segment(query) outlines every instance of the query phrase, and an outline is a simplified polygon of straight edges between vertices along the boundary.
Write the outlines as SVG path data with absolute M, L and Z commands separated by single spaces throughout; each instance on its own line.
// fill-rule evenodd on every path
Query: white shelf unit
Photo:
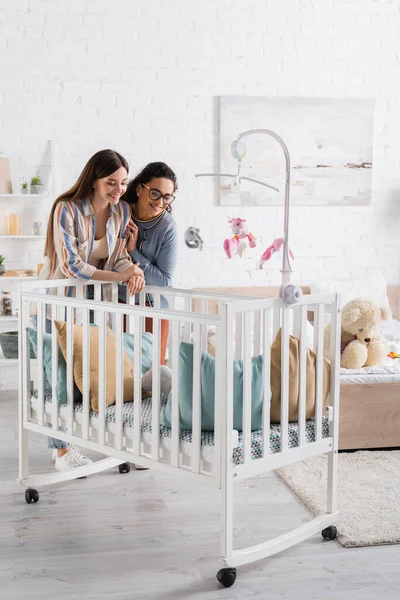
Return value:
M 8 270 L 27 268 L 36 270 L 37 262 L 43 262 L 42 253 L 45 237 L 45 223 L 43 223 L 43 235 L 33 235 L 32 230 L 35 211 L 44 216 L 49 213 L 52 201 L 56 196 L 55 161 L 55 144 L 50 139 L 46 144 L 46 155 L 39 168 L 44 183 L 42 193 L 38 194 L 24 194 L 20 193 L 6 194 L 0 194 L 0 213 L 4 215 L 3 227 L 0 231 L 0 254 L 5 255 L 4 267 Z M 0 390 L 7 389 L 16 389 L 18 385 L 18 360 L 4 358 L 0 347 Z M 36 275 L 32 276 L 11 276 L 13 277 L 0 276 L 0 297 L 3 290 L 11 293 L 13 304 L 13 314 L 18 308 L 19 286 L 25 281 L 38 279 Z M 11 235 L 7 229 L 7 215 L 14 212 L 20 214 L 21 235 Z M 0 332 L 18 330 L 18 318 L 14 314 L 10 316 L 0 316 Z M 43 220 L 42 215 L 37 220 Z M 34 256 L 40 254 L 40 258 Z
M 32 199 L 36 199 L 47 198 L 48 194 L 22 194 L 14 193 L 12 194 L 0 194 L 0 200 L 5 199 L 3 200 L 16 199 L 27 199 L 25 198 Z
M 45 239 L 46 235 L 39 235 L 29 234 L 27 235 L 21 234 L 17 235 L 0 235 L 0 238 L 13 240 L 14 239 L 18 240 L 19 239 L 26 239 L 24 240 L 31 239 Z

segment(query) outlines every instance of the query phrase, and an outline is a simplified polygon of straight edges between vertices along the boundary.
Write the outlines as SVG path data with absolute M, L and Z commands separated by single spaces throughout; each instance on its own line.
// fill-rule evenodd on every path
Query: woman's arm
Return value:
M 72 206 L 68 206 L 68 202 L 60 202 L 55 209 L 53 225 L 55 249 L 61 271 L 68 278 L 75 278 L 87 280 L 97 280 L 123 282 L 128 280 L 133 276 L 139 274 L 140 269 L 131 263 L 120 272 L 102 271 L 82 260 L 78 252 L 78 246 L 75 231 L 75 214 Z
M 177 235 L 176 226 L 174 225 L 165 234 L 157 260 L 154 264 L 140 252 L 136 249 L 131 252 L 132 259 L 140 263 L 140 266 L 144 273 L 145 277 L 146 285 L 150 285 L 164 287 L 168 287 L 172 285 L 172 278 L 175 270 L 177 259 Z

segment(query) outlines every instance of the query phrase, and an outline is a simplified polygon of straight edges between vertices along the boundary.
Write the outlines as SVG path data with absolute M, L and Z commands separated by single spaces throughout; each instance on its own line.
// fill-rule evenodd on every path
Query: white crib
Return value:
M 236 567 L 262 559 L 289 547 L 321 531 L 324 538 L 333 539 L 335 535 L 339 393 L 340 309 L 338 296 L 332 294 L 306 296 L 294 307 L 286 308 L 280 299 L 262 299 L 165 288 L 145 288 L 153 297 L 153 306 L 147 306 L 145 294 L 141 292 L 139 306 L 130 297 L 127 304 L 118 303 L 118 288 L 116 284 L 94 283 L 94 300 L 86 299 L 86 285 L 76 280 L 26 282 L 22 286 L 20 304 L 19 354 L 20 358 L 20 452 L 19 481 L 26 487 L 25 498 L 29 504 L 39 500 L 37 488 L 119 467 L 120 473 L 129 471 L 129 462 L 189 478 L 220 490 L 222 499 L 221 554 L 226 566 L 218 571 L 217 578 L 224 587 L 232 586 L 236 578 Z M 233 504 L 234 482 L 321 454 L 328 454 L 327 513 L 275 539 L 246 548 L 233 550 Z M 160 324 L 162 319 L 170 320 L 168 363 L 172 370 L 171 429 L 160 426 L 160 413 L 164 399 L 160 394 L 160 372 L 153 368 L 152 399 L 123 403 L 122 380 L 123 331 L 133 333 L 135 340 L 141 340 L 146 316 L 153 319 L 152 365 L 160 363 Z M 28 431 L 58 438 L 81 447 L 102 453 L 107 458 L 67 473 L 29 475 Z M 46 319 L 67 321 L 67 404 L 61 407 L 45 394 L 44 357 L 43 345 Z M 203 433 L 201 426 L 201 361 L 211 330 L 215 335 L 215 432 Z M 181 432 L 178 398 L 179 374 L 179 354 L 182 340 L 193 344 L 193 425 L 191 431 Z M 279 426 L 270 424 L 270 350 L 272 341 L 281 326 L 282 332 L 281 420 Z M 306 421 L 306 336 L 307 314 L 314 314 L 314 350 L 316 354 L 316 405 L 314 422 Z M 300 338 L 300 382 L 298 423 L 288 423 L 289 362 L 289 334 Z M 251 358 L 260 354 L 263 358 L 264 395 L 262 405 L 262 429 L 256 433 L 251 431 Z M 90 410 L 90 354 L 89 341 L 90 311 L 94 311 L 94 323 L 98 326 L 99 344 L 99 410 L 97 415 Z M 106 329 L 109 325 L 116 335 L 116 402 L 114 407 L 106 407 Z M 83 385 L 82 402 L 73 404 L 73 324 L 82 324 L 83 346 Z M 322 406 L 323 327 L 326 313 L 330 315 L 332 327 L 331 380 L 329 407 Z M 233 359 L 243 359 L 243 432 L 233 430 Z M 135 399 L 141 398 L 142 354 L 141 344 L 135 344 L 133 371 Z M 56 398 L 58 352 L 56 329 L 51 327 L 52 398 Z M 27 330 L 32 324 L 32 314 L 37 314 L 37 359 L 31 360 Z M 169 309 L 160 308 L 160 294 L 168 295 Z

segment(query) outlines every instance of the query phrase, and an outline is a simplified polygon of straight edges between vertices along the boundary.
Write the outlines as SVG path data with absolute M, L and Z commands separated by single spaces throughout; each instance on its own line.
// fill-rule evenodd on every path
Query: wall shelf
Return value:
M 37 280 L 39 276 L 8 276 L 2 275 L 4 276 L 0 276 L 0 282 L 3 283 L 6 281 L 13 281 L 11 282 L 18 281 L 30 281 Z
M 32 234 L 26 235 L 20 234 L 22 235 L 0 235 L 0 238 L 7 239 L 45 239 L 46 235 L 36 235 Z
M 14 322 L 18 321 L 18 316 L 12 315 L 13 316 L 8 316 L 0 315 L 0 322 Z
M 47 193 L 44 193 L 46 194 L 0 194 L 0 200 L 3 199 L 22 199 L 26 198 L 33 199 L 42 199 L 49 198 L 51 194 Z

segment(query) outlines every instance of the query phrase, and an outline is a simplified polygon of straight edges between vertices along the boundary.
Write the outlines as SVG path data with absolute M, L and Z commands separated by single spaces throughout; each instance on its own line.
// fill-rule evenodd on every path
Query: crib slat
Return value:
M 114 314 L 115 320 L 116 344 L 116 401 L 115 446 L 118 450 L 122 450 L 123 424 L 123 331 L 122 322 L 123 314 Z
M 235 359 L 242 359 L 243 338 L 243 334 L 242 329 L 243 328 L 242 313 L 237 313 L 235 321 L 236 322 L 235 335 Z
M 248 463 L 251 459 L 251 419 L 252 397 L 251 391 L 252 378 L 251 345 L 251 321 L 252 314 L 247 311 L 244 315 L 244 346 L 243 369 L 243 432 L 243 446 L 244 464 Z
M 172 466 L 179 467 L 180 435 L 180 421 L 178 395 L 179 377 L 179 366 L 180 322 L 175 320 L 172 322 L 171 343 L 171 359 L 173 367 L 172 370 L 172 387 L 171 394 L 172 398 L 171 419 L 171 433 L 172 437 L 171 448 L 171 462 Z
M 159 367 L 160 363 L 160 319 L 156 318 L 153 318 L 153 349 L 152 372 L 152 459 L 157 462 L 159 461 L 160 437 L 160 371 Z
M 105 421 L 106 399 L 106 384 L 105 380 L 106 374 L 106 313 L 102 311 L 98 311 L 98 326 L 99 344 L 98 342 L 99 352 L 98 393 L 98 442 L 103 445 L 105 444 L 105 428 L 106 424 Z
M 225 381 L 224 346 L 227 335 L 225 327 L 216 327 L 215 344 L 215 378 L 214 395 L 215 399 L 214 412 L 214 445 L 216 457 L 222 456 L 221 444 L 223 443 L 222 428 L 224 427 L 223 418 L 223 403 L 225 400 Z M 213 471 L 219 486 L 221 483 L 221 461 L 217 459 L 213 461 Z M 233 336 L 231 333 L 230 339 L 232 342 Z M 232 348 L 230 356 L 232 357 Z M 218 305 L 220 309 L 220 302 Z
M 201 349 L 205 351 L 207 351 L 207 326 L 202 324 L 201 327 L 200 339 Z M 202 315 L 207 314 L 208 307 L 208 303 L 206 299 L 202 299 L 200 303 L 200 311 Z
M 45 311 L 46 305 L 44 305 L 40 302 L 38 306 L 37 321 L 37 366 L 38 388 L 38 395 L 37 412 L 38 424 L 43 426 L 44 422 L 44 369 L 43 348 L 45 317 Z
M 172 354 L 172 335 L 168 335 L 167 354 L 166 359 L 169 367 L 172 368 L 172 359 L 173 361 Z M 175 296 L 172 295 L 168 297 L 168 306 L 171 311 L 175 311 Z M 171 324 L 170 322 L 171 326 L 172 328 L 172 322 Z
M 295 334 L 300 338 L 300 354 L 299 358 L 300 362 L 299 396 L 298 415 L 299 439 L 299 446 L 301 447 L 305 445 L 306 441 L 305 435 L 306 427 L 306 369 L 307 343 L 306 334 L 307 320 L 307 305 L 298 306 L 299 322 L 299 332 Z
M 183 336 L 182 338 L 184 342 L 190 343 L 191 339 L 191 326 L 190 322 L 185 322 L 183 326 Z M 187 312 L 192 312 L 192 300 L 189 296 L 184 299 L 184 310 Z
M 82 281 L 77 280 L 76 285 L 76 298 L 80 300 L 84 298 L 84 285 Z M 81 324 L 83 317 L 82 313 L 82 309 L 76 309 L 76 323 L 77 325 Z
M 280 451 L 283 452 L 287 451 L 288 447 L 288 429 L 289 407 L 289 313 L 289 308 L 282 308 L 282 327 L 281 366 L 281 401 L 280 422 L 281 430 Z
M 129 320 L 132 324 L 133 328 L 134 342 L 134 363 L 133 367 L 134 383 L 134 421 L 133 444 L 134 454 L 141 455 L 141 426 L 142 404 L 142 332 L 142 318 L 139 316 L 130 316 Z
M 74 333 L 73 329 L 74 321 L 74 314 L 72 306 L 67 306 L 66 313 L 67 320 L 66 324 L 67 336 L 67 358 L 66 362 L 67 374 L 67 430 L 70 435 L 73 435 L 74 405 L 73 392 L 74 377 L 73 376 L 73 355 Z
M 127 322 L 127 327 L 128 331 L 130 334 L 134 334 L 135 329 L 134 328 L 134 316 L 130 315 L 127 318 L 128 324 Z M 128 288 L 127 291 L 127 303 L 131 306 L 135 306 L 135 296 L 130 296 L 132 295 L 128 294 Z
M 85 309 L 83 313 L 83 321 L 82 325 L 83 329 L 83 353 L 82 357 L 83 377 L 82 383 L 83 387 L 83 414 L 82 435 L 83 439 L 89 439 L 89 429 L 90 407 L 90 340 L 89 317 L 89 310 Z
M 273 340 L 275 340 L 277 334 L 281 326 L 281 309 L 277 308 L 273 310 Z
M 118 304 L 118 302 L 119 286 L 117 282 L 113 282 L 109 285 L 111 285 L 111 299 L 112 303 L 117 304 Z M 113 313 L 111 316 L 112 327 L 113 331 L 117 331 L 116 330 L 117 315 Z
M 29 302 L 23 301 L 22 303 L 22 314 L 18 316 L 21 320 L 20 333 L 21 334 L 20 343 L 22 349 L 23 365 L 22 363 L 23 401 L 22 411 L 23 413 L 23 419 L 26 420 L 30 419 L 32 414 L 30 394 L 31 395 L 30 381 L 31 375 L 30 346 L 26 327 L 27 328 L 29 324 L 29 310 L 30 306 Z
M 102 290 L 101 283 L 94 282 L 94 300 L 97 302 L 101 302 L 102 296 Z M 94 319 L 94 323 L 99 326 L 101 322 L 102 318 L 100 311 L 96 310 L 95 312 Z
M 51 383 L 52 389 L 52 411 L 51 422 L 53 431 L 58 431 L 58 407 L 57 390 L 58 368 L 58 349 L 57 332 L 53 322 L 56 320 L 56 306 L 52 304 L 51 309 L 51 317 L 52 325 L 51 336 L 52 358 L 52 379 Z
M 322 408 L 323 400 L 322 396 L 323 390 L 323 336 L 324 314 L 324 305 L 319 303 L 315 315 L 314 327 L 316 330 L 316 390 L 315 417 L 315 425 L 316 431 L 315 440 L 319 442 L 322 438 Z
M 262 412 L 262 442 L 263 446 L 262 451 L 262 456 L 265 457 L 270 453 L 270 409 L 271 397 L 270 374 L 271 339 L 272 328 L 271 317 L 271 309 L 267 309 L 263 311 L 263 352 L 262 350 L 264 366 L 264 388 Z
M 254 355 L 257 356 L 261 354 L 261 311 L 255 311 L 254 314 Z
M 192 416 L 192 458 L 191 463 L 192 471 L 196 473 L 200 473 L 201 447 L 201 372 L 200 373 L 201 359 L 200 334 L 200 325 L 196 323 L 193 327 L 193 393 Z

